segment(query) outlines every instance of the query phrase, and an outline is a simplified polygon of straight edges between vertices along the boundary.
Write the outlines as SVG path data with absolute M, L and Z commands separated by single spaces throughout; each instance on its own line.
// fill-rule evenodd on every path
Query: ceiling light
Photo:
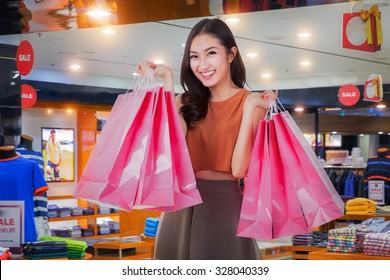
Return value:
M 380 109 L 385 108 L 386 108 L 386 105 L 384 104 L 378 104 L 376 107 Z
M 301 61 L 299 64 L 303 66 L 307 66 L 311 65 L 311 62 L 309 61 Z
M 380 135 L 384 133 L 381 131 L 379 131 L 378 134 L 380 134 Z
M 323 109 L 326 111 L 338 111 L 342 109 L 340 108 L 336 108 L 338 107 L 334 108 L 327 108 Z
M 229 23 L 234 23 L 232 24 L 237 23 L 241 20 L 238 18 L 228 18 L 224 20 Z
M 73 111 L 71 109 L 67 109 L 67 113 L 71 113 Z
M 256 57 L 259 55 L 256 53 L 249 53 L 245 55 L 248 57 Z
M 78 70 L 82 67 L 79 65 L 74 64 L 69 67 L 73 70 Z
M 53 112 L 51 111 L 53 110 L 49 109 L 48 108 L 47 113 L 51 114 Z
M 111 15 L 112 14 L 108 11 L 104 10 L 92 10 L 85 13 L 89 16 L 96 17 L 106 17 Z
M 185 47 L 185 43 L 184 43 L 180 46 Z
M 296 112 L 300 112 L 304 111 L 304 108 L 303 107 L 297 107 L 294 109 Z
M 307 38 L 311 37 L 311 33 L 305 32 L 301 32 L 303 33 L 299 33 L 298 36 L 299 37 L 303 39 L 307 39 Z
M 265 79 L 267 79 L 271 77 L 271 74 L 269 73 L 265 73 L 261 74 L 261 77 Z
M 337 131 L 332 131 L 331 134 L 337 134 Z
M 363 134 L 359 134 L 360 137 L 363 137 L 365 135 Z
M 108 35 L 110 35 L 115 34 L 115 30 L 111 28 L 106 28 L 102 30 L 102 33 Z
M 131 74 L 134 76 L 140 76 L 140 73 L 135 72 Z
M 164 60 L 158 59 L 157 59 L 152 62 L 155 64 L 163 64 L 164 62 Z

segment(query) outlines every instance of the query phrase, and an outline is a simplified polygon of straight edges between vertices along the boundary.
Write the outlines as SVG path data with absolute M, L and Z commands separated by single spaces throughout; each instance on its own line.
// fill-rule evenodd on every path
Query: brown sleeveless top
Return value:
M 205 118 L 187 131 L 186 140 L 194 171 L 207 170 L 231 172 L 231 166 L 232 156 L 238 135 L 242 118 L 244 101 L 251 92 L 241 88 L 234 96 L 223 101 L 217 102 L 209 101 L 208 111 Z

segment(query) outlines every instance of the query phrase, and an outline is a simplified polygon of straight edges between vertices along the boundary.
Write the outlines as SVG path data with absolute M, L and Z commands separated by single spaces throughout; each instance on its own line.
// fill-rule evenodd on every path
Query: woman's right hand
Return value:
M 154 64 L 153 62 L 149 61 L 141 61 L 137 66 L 137 73 L 142 74 L 140 75 L 145 75 L 148 69 L 153 69 L 153 73 L 154 77 L 161 77 L 164 81 L 164 87 L 165 91 L 169 91 L 174 92 L 174 88 L 173 73 L 171 69 L 171 68 L 166 65 L 162 64 Z

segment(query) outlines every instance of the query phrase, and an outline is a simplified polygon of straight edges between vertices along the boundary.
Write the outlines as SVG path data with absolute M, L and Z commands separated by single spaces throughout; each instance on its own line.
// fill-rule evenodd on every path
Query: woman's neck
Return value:
M 17 156 L 14 146 L 1 146 L 0 149 L 0 159 L 7 159 L 12 158 Z

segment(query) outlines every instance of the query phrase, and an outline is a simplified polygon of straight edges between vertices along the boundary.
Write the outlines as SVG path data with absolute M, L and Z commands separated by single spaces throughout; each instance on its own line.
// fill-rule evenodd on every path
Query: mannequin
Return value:
M 15 147 L 13 146 L 0 146 L 0 160 L 3 159 L 10 159 L 18 156 L 15 150 Z
M 390 205 L 390 153 L 388 147 L 380 147 L 377 151 L 377 155 L 372 157 L 367 160 L 367 164 L 366 169 L 364 174 L 365 178 L 365 196 L 368 197 L 368 185 L 370 181 L 377 181 L 381 182 L 384 186 L 384 205 Z
M 22 136 L 21 134 L 21 140 L 20 145 L 21 145 L 30 150 L 33 150 L 33 145 L 32 147 L 33 142 L 33 138 L 31 136 L 23 134 Z
M 42 236 L 50 236 L 51 233 L 48 221 L 48 201 L 46 193 L 43 193 L 39 195 L 34 195 L 34 219 L 36 231 L 38 238 Z M 44 171 L 44 163 L 42 153 L 38 151 L 33 150 L 33 139 L 30 135 L 21 134 L 21 141 L 18 147 L 16 147 L 16 152 L 24 158 L 31 160 L 37 163 L 43 177 Z

